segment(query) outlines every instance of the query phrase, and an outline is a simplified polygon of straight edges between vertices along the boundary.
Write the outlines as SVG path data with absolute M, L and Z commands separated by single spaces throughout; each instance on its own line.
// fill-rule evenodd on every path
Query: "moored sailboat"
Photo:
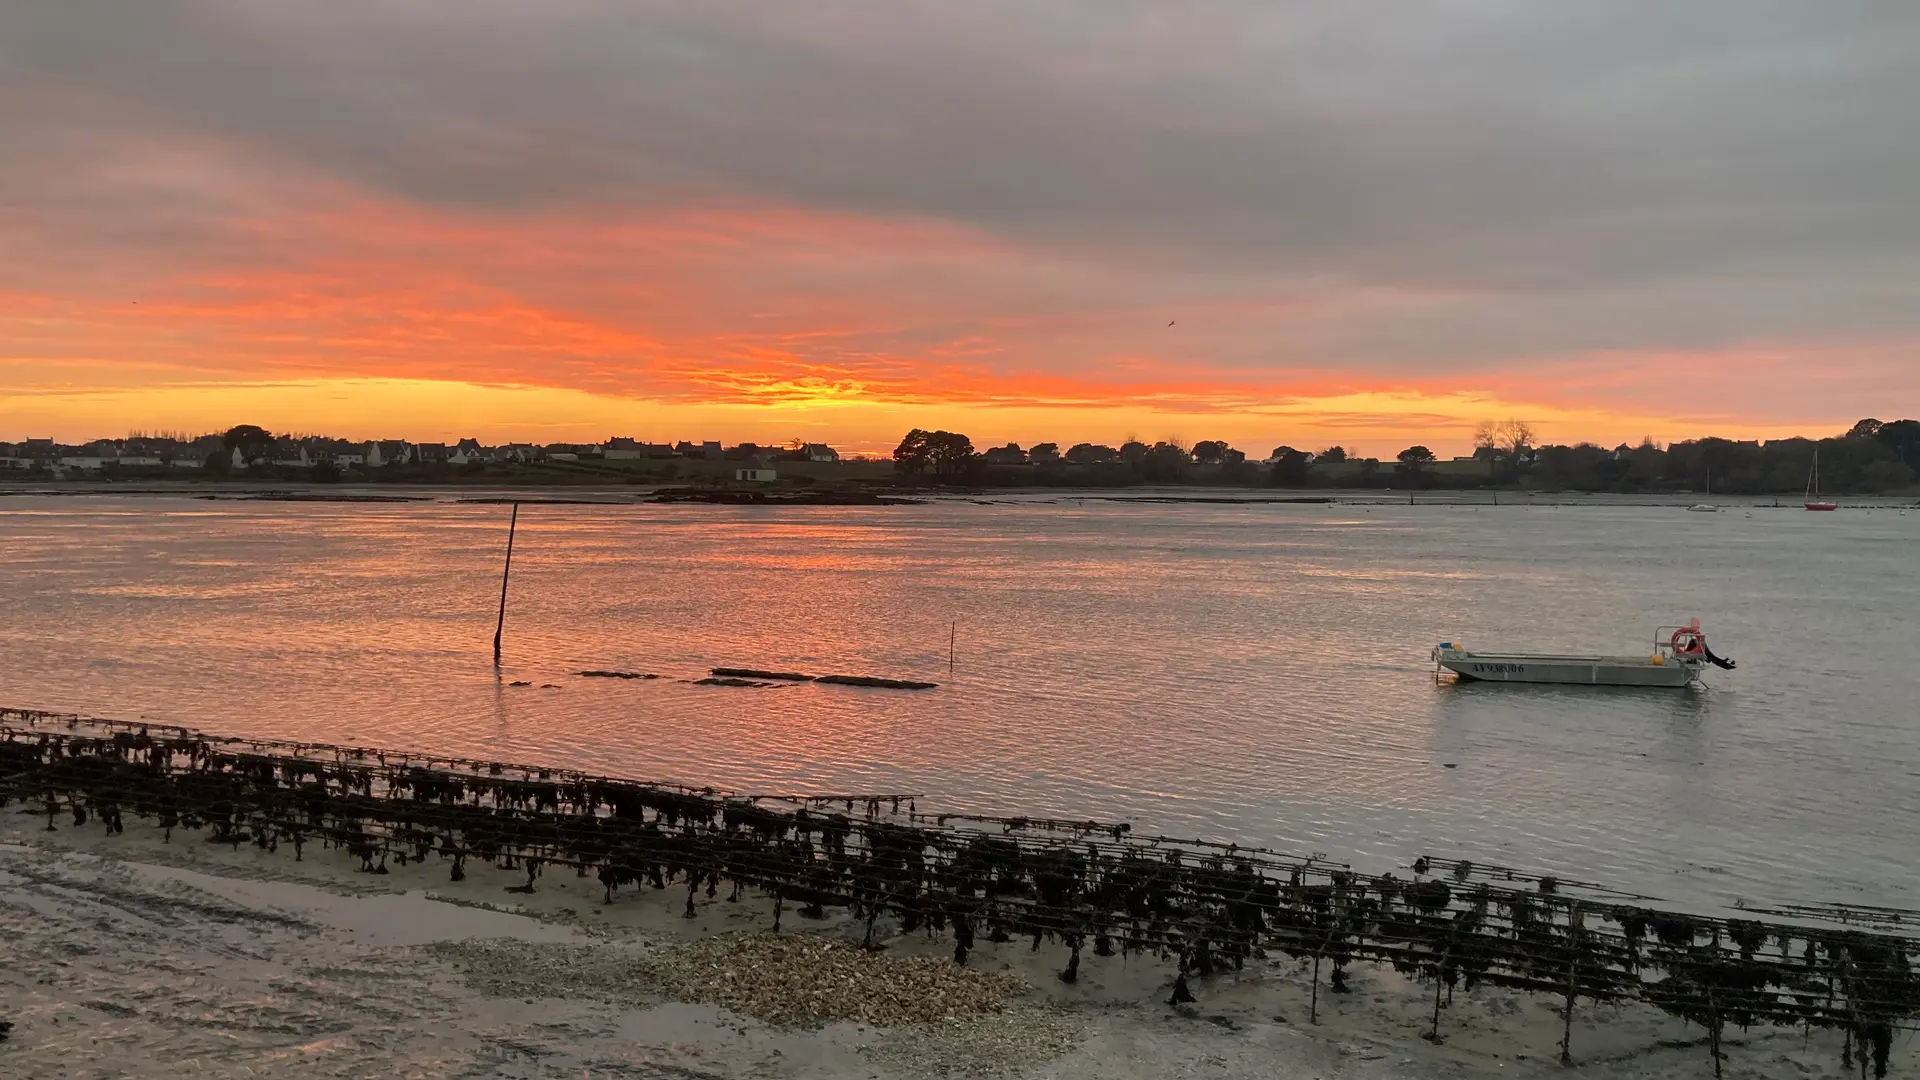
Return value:
M 1805 509 L 1809 511 L 1836 511 L 1839 504 L 1821 499 L 1819 491 L 1819 449 L 1815 446 L 1807 491 Z

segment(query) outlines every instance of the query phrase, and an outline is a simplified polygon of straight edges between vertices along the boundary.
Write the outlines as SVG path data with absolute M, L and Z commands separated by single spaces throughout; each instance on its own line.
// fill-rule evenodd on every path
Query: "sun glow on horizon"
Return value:
M 1810 433 L 1806 425 L 1738 424 L 1676 417 L 1624 416 L 1601 409 L 1571 409 L 1511 400 L 1475 390 L 1432 395 L 1408 390 L 1331 391 L 1276 400 L 1238 399 L 1203 408 L 1121 402 L 1110 405 L 935 404 L 889 401 L 844 384 L 799 383 L 765 394 L 764 404 L 641 399 L 559 387 L 398 378 L 313 378 L 242 383 L 188 382 L 133 389 L 40 385 L 25 393 L 0 390 L 0 440 L 48 437 L 77 442 L 139 430 L 217 431 L 238 423 L 256 423 L 278 432 L 317 433 L 352 439 L 394 438 L 449 442 L 472 436 L 484 441 L 597 442 L 617 434 L 657 442 L 712 439 L 781 445 L 795 438 L 828 443 L 848 453 L 887 455 L 909 427 L 963 431 L 981 448 L 1007 442 L 1120 443 L 1133 433 L 1144 439 L 1224 439 L 1258 458 L 1282 443 L 1312 450 L 1339 444 L 1358 454 L 1389 459 L 1407 445 L 1424 444 L 1443 455 L 1470 453 L 1473 428 L 1482 420 L 1518 415 L 1530 421 L 1548 442 L 1637 442 L 1646 435 L 1665 443 L 1709 434 L 1766 439 Z

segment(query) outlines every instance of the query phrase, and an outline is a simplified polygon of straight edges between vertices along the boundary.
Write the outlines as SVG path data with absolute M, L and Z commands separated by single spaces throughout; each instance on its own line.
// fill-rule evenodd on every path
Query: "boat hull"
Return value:
M 1647 658 L 1550 656 L 1518 654 L 1482 654 L 1442 649 L 1435 658 L 1440 667 L 1453 672 L 1463 681 L 1539 684 L 1679 688 L 1690 685 L 1697 677 L 1693 666 L 1670 659 L 1658 665 Z

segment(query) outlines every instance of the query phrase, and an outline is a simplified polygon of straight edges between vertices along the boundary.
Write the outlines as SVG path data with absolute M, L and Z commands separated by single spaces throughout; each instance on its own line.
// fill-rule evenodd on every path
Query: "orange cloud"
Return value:
M 978 441 L 1116 439 L 1126 430 L 1275 442 L 1348 442 L 1385 455 L 1412 441 L 1459 448 L 1477 419 L 1521 414 L 1558 439 L 1774 433 L 1811 420 L 1832 429 L 1851 418 L 1714 384 L 1735 372 L 1805 361 L 1783 350 L 1751 347 L 1692 355 L 1596 354 L 1499 363 L 1371 364 L 1363 357 L 1312 354 L 1331 327 L 1390 311 L 1449 302 L 1449 296 L 1295 281 L 1260 289 L 1122 275 L 1098 259 L 1025 249 L 955 226 L 747 204 L 482 217 L 381 202 L 341 189 L 305 186 L 298 199 L 234 221 L 208 249 L 121 253 L 112 275 L 52 270 L 41 288 L 0 291 L 0 419 L 16 437 L 55 426 L 74 437 L 140 426 L 210 426 L 275 416 L 280 427 L 341 428 L 343 434 L 554 434 L 637 424 L 662 439 L 697 424 L 708 437 L 779 439 L 796 432 L 881 450 L 907 425 L 967 427 Z M 1899 351 L 1891 345 L 1819 343 L 1838 371 L 1871 373 Z M 26 263 L 61 236 L 45 231 L 14 237 Z M 1718 395 L 1733 404 L 1703 410 Z

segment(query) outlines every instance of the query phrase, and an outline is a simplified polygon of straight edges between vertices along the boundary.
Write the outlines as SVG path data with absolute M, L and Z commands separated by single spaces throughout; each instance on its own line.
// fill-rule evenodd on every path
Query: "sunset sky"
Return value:
M 1390 456 L 1413 441 L 1459 453 L 1480 419 L 1526 418 L 1550 441 L 1835 433 L 1859 418 L 1920 412 L 1920 5 L 1840 0 L 1347 1 L 754 3 L 723 0 L 60 0 L 0 5 L 0 439 L 222 428 L 240 422 L 353 437 L 813 441 L 884 451 L 911 425 L 965 431 L 977 443 L 1222 437 L 1260 456 L 1278 442 Z

